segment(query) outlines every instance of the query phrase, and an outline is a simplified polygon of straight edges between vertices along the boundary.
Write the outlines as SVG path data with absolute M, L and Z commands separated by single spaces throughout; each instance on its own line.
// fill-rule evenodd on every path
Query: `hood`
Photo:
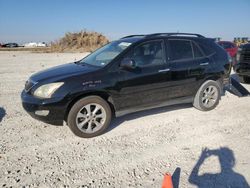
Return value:
M 70 63 L 68 64 L 61 65 L 54 67 L 50 68 L 39 72 L 32 75 L 31 78 L 32 81 L 37 82 L 45 80 L 54 79 L 60 79 L 64 78 L 78 74 L 82 74 L 92 72 L 99 69 L 98 68 L 90 65 L 84 64 Z

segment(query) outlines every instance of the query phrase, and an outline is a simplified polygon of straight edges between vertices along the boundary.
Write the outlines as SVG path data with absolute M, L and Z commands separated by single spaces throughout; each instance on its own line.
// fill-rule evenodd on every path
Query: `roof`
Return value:
M 235 44 L 233 42 L 229 41 L 218 41 L 218 43 L 228 43 Z

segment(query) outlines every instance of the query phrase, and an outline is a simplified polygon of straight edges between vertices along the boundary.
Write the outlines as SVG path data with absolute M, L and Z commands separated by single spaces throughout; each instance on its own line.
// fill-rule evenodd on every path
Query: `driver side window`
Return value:
M 135 48 L 132 52 L 131 56 L 130 56 L 135 62 L 136 66 L 141 67 L 152 66 L 162 64 L 164 63 L 163 41 L 151 41 L 151 42 L 147 42 L 140 45 L 136 47 Z

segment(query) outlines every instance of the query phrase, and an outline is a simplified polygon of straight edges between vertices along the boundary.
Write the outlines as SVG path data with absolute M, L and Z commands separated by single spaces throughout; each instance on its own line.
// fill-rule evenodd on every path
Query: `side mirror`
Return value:
M 126 58 L 122 60 L 120 66 L 122 68 L 128 70 L 132 70 L 136 68 L 136 64 L 134 60 L 129 58 Z

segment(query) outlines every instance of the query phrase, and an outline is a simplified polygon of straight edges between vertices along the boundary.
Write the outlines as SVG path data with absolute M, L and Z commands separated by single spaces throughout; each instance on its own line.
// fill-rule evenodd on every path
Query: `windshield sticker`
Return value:
M 127 47 L 131 45 L 132 43 L 125 42 L 121 42 L 119 45 L 119 46 L 123 46 Z

